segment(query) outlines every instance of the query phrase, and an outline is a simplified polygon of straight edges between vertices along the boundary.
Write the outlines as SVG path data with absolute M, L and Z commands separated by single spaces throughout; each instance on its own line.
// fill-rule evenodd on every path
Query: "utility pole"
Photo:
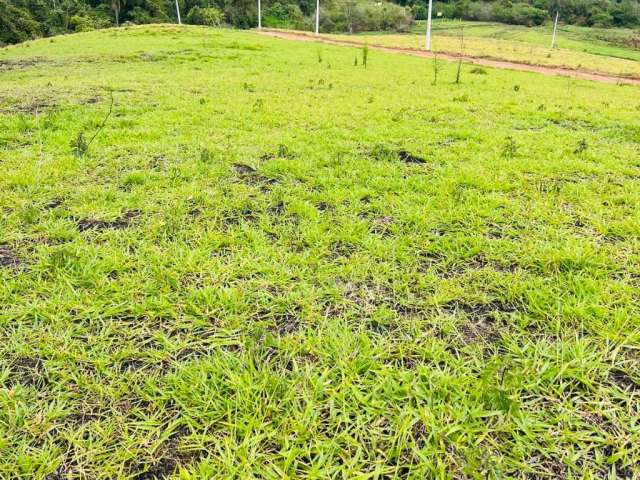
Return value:
M 554 24 L 552 40 L 551 45 L 551 49 L 554 49 L 555 47 L 556 36 L 558 20 L 559 16 L 559 11 L 557 11 L 556 14 Z
M 175 0 L 175 4 L 177 13 L 178 24 L 181 24 L 180 10 L 179 7 L 178 0 Z
M 317 0 L 316 10 L 315 35 L 319 35 L 319 31 L 320 7 L 320 0 Z
M 431 35 L 432 13 L 432 0 L 429 0 L 428 9 L 427 27 L 426 34 L 426 49 L 427 51 L 431 51 Z
M 261 0 L 258 0 L 257 9 L 258 7 L 258 29 L 260 29 L 262 28 L 261 15 Z

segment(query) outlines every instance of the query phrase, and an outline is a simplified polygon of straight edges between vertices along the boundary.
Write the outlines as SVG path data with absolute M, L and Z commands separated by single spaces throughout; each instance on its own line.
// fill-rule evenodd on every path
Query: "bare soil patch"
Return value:
M 90 230 L 96 230 L 115 229 L 115 230 L 128 228 L 134 219 L 140 216 L 141 212 L 137 210 L 130 210 L 120 217 L 112 221 L 108 221 L 95 219 L 84 219 L 77 221 L 77 227 L 80 232 L 84 232 Z
M 49 63 L 47 60 L 41 57 L 31 57 L 33 58 L 28 58 L 16 60 L 10 59 L 0 60 L 0 72 L 5 71 L 22 69 L 37 66 L 43 64 Z
M 12 248 L 6 245 L 0 245 L 0 267 L 17 268 L 22 262 L 21 260 Z

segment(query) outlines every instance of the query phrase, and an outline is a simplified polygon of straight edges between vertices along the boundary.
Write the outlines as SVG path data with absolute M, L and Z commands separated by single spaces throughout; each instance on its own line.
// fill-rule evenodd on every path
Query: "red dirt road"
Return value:
M 455 61 L 461 58 L 467 62 L 488 67 L 524 71 L 556 76 L 563 76 L 612 84 L 625 84 L 640 85 L 640 78 L 632 77 L 624 77 L 590 71 L 560 67 L 533 65 L 512 61 L 498 60 L 440 52 L 436 53 L 407 48 L 382 46 L 369 44 L 369 48 L 384 52 L 395 53 L 432 58 L 436 55 L 440 59 Z M 256 32 L 266 36 L 291 40 L 314 42 L 343 46 L 362 46 L 362 43 L 351 41 L 330 39 L 321 35 L 317 36 L 308 33 L 264 29 Z

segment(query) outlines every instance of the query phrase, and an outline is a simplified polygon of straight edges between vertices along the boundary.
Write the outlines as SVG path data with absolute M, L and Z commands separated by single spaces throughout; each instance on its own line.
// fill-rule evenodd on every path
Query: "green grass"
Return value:
M 360 49 L 281 41 L 246 32 L 160 26 L 103 31 L 42 40 L 0 49 L 0 478 L 182 478 L 631 478 L 640 474 L 639 352 L 640 284 L 639 89 L 487 68 L 481 76 L 464 63 L 460 84 L 454 84 L 457 65 L 440 62 L 437 85 L 431 85 L 433 60 L 369 51 L 367 70 L 353 63 Z M 114 111 L 84 156 L 72 154 L 80 132 L 89 140 L 109 111 L 112 90 Z
M 611 57 L 640 61 L 640 50 L 634 48 L 628 43 L 631 39 L 640 37 L 640 31 L 626 28 L 604 28 L 582 27 L 571 25 L 559 25 L 556 40 L 557 48 Z M 434 34 L 454 36 L 458 36 L 462 25 L 465 30 L 465 34 L 471 37 L 477 37 L 522 42 L 545 46 L 550 46 L 553 33 L 553 21 L 538 27 L 527 27 L 519 25 L 506 25 L 502 23 L 463 22 L 444 21 L 440 20 L 435 23 Z M 415 33 L 424 33 L 424 22 L 419 22 L 414 29 Z
M 636 30 L 624 28 L 603 28 L 585 27 L 559 24 L 556 42 L 558 48 L 583 52 L 611 57 L 640 61 L 640 50 L 632 47 L 627 42 L 634 38 L 640 38 L 640 30 Z M 495 22 L 482 22 L 439 20 L 434 20 L 433 31 L 435 35 L 459 36 L 460 27 L 464 27 L 466 36 L 522 42 L 550 47 L 553 29 L 553 22 L 548 22 L 542 26 L 531 27 L 503 24 Z M 425 21 L 418 21 L 412 31 L 417 34 L 424 34 L 425 28 Z
M 602 29 L 559 25 L 555 50 L 550 48 L 553 24 L 536 27 L 529 27 L 496 23 L 444 20 L 434 20 L 433 28 L 432 47 L 435 52 L 459 53 L 460 49 L 460 32 L 464 29 L 464 53 L 472 56 L 520 62 L 537 65 L 564 67 L 624 76 L 640 77 L 640 49 L 631 47 L 632 39 L 640 39 L 638 31 L 627 29 Z M 334 35 L 338 38 L 366 42 L 373 45 L 394 46 L 407 48 L 424 49 L 425 41 L 425 22 L 417 22 L 410 34 L 371 32 L 355 35 Z

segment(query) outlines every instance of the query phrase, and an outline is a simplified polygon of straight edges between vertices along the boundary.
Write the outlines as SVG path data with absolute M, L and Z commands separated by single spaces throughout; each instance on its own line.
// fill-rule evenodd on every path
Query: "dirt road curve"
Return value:
M 546 75 L 564 76 L 613 84 L 629 84 L 640 85 L 640 78 L 631 78 L 568 68 L 525 64 L 512 61 L 496 60 L 470 56 L 462 56 L 464 61 L 489 67 L 525 71 L 539 73 Z M 311 34 L 286 31 L 264 29 L 257 32 L 263 35 L 278 38 L 321 43 L 344 46 L 362 46 L 360 42 L 330 39 L 321 35 L 317 37 Z M 435 53 L 408 48 L 379 46 L 370 44 L 369 48 L 385 52 L 396 53 L 433 58 Z M 457 60 L 461 57 L 455 54 L 438 52 L 437 58 L 447 60 Z

